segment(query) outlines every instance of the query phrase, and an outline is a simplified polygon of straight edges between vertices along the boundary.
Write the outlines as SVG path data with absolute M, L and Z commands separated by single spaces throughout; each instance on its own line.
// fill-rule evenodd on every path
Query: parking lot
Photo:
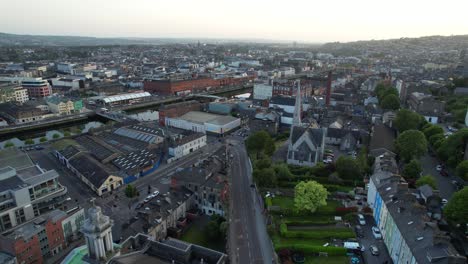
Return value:
M 363 233 L 363 237 L 359 238 L 358 239 L 360 243 L 364 248 L 363 256 L 365 263 L 374 264 L 380 264 L 387 263 L 385 264 L 393 263 L 388 252 L 386 247 L 382 239 L 375 239 L 372 233 L 372 227 L 376 225 L 374 219 L 369 215 L 365 215 L 366 225 L 361 225 Z M 375 245 L 378 249 L 380 255 L 376 256 L 372 255 L 370 248 L 371 245 Z

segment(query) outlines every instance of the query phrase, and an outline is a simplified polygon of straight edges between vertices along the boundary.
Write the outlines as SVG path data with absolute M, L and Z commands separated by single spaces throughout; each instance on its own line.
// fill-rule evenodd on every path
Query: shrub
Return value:
M 284 227 L 280 227 L 280 233 L 282 230 L 282 236 L 288 238 L 293 238 L 316 239 L 347 239 L 355 237 L 354 233 L 351 229 L 347 228 L 325 228 L 313 230 L 287 230 L 287 225 L 283 223 Z M 284 230 L 286 227 L 286 231 Z
M 281 223 L 280 226 L 280 232 L 281 236 L 284 236 L 288 233 L 287 226 L 285 223 Z
M 45 137 L 41 137 L 40 139 L 40 143 L 41 141 L 42 143 L 47 141 L 47 138 Z
M 26 145 L 30 145 L 34 144 L 34 140 L 32 139 L 26 139 L 25 142 Z
M 15 144 L 10 141 L 9 141 L 4 144 L 4 148 L 9 148 L 15 146 L 13 145 Z
M 57 139 L 61 137 L 60 136 L 58 133 L 54 133 L 56 134 L 53 134 L 52 138 L 53 136 L 53 139 Z
M 345 215 L 351 212 L 357 212 L 358 210 L 358 208 L 356 207 L 340 207 L 336 208 L 336 213 L 339 215 Z

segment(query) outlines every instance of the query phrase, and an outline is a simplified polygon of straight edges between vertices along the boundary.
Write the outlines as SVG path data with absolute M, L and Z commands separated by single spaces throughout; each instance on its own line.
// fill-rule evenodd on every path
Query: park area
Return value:
M 346 222 L 349 222 L 355 215 L 356 207 L 345 208 L 339 200 L 328 199 L 326 205 L 319 207 L 314 213 L 294 210 L 294 197 L 284 196 L 266 197 L 266 203 L 270 209 L 270 215 L 272 215 L 272 224 L 269 228 L 269 232 L 276 251 L 281 259 L 282 263 L 294 263 L 294 256 L 299 252 L 303 255 L 305 263 L 349 263 L 349 257 L 346 250 L 343 246 L 343 242 L 355 239 L 355 234 Z

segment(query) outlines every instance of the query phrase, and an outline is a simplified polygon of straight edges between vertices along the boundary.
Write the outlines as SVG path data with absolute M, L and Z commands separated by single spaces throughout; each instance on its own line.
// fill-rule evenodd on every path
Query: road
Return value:
M 364 237 L 359 239 L 360 245 L 364 246 L 365 250 L 362 255 L 365 260 L 365 262 L 370 264 L 375 263 L 379 264 L 388 261 L 387 263 L 392 263 L 390 256 L 386 247 L 382 239 L 378 240 L 374 238 L 371 230 L 372 226 L 376 226 L 374 219 L 369 215 L 365 215 L 366 225 L 360 227 L 362 228 Z M 375 256 L 371 254 L 370 247 L 372 245 L 376 245 L 379 251 L 379 255 Z
M 421 165 L 423 170 L 422 175 L 433 175 L 436 179 L 438 188 L 440 192 L 441 197 L 446 199 L 450 199 L 452 195 L 456 190 L 455 186 L 452 184 L 452 180 L 455 180 L 455 178 L 451 176 L 447 177 L 442 176 L 436 169 L 436 167 L 439 163 L 438 159 L 429 155 L 431 154 L 427 154 L 421 158 Z
M 266 230 L 266 226 L 262 201 L 255 188 L 251 188 L 252 178 L 252 170 L 249 159 L 242 141 L 244 140 L 231 137 L 227 140 L 230 144 L 229 151 L 232 155 L 230 170 L 231 180 L 230 214 L 229 247 L 231 262 L 244 264 L 251 263 L 274 263 L 274 255 L 271 242 Z

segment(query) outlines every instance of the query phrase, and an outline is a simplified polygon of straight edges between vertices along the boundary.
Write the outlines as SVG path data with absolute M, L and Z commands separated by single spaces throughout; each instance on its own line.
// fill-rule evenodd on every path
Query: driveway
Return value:
M 368 215 L 365 215 L 366 222 L 366 226 L 361 226 L 363 230 L 364 237 L 358 239 L 361 245 L 365 247 L 365 250 L 362 255 L 366 263 L 371 264 L 380 264 L 385 263 L 386 260 L 389 264 L 393 262 L 390 257 L 386 247 L 382 239 L 378 240 L 374 238 L 371 230 L 372 226 L 377 226 L 372 216 Z M 377 256 L 373 256 L 370 251 L 370 245 L 375 245 L 378 249 L 380 254 Z

